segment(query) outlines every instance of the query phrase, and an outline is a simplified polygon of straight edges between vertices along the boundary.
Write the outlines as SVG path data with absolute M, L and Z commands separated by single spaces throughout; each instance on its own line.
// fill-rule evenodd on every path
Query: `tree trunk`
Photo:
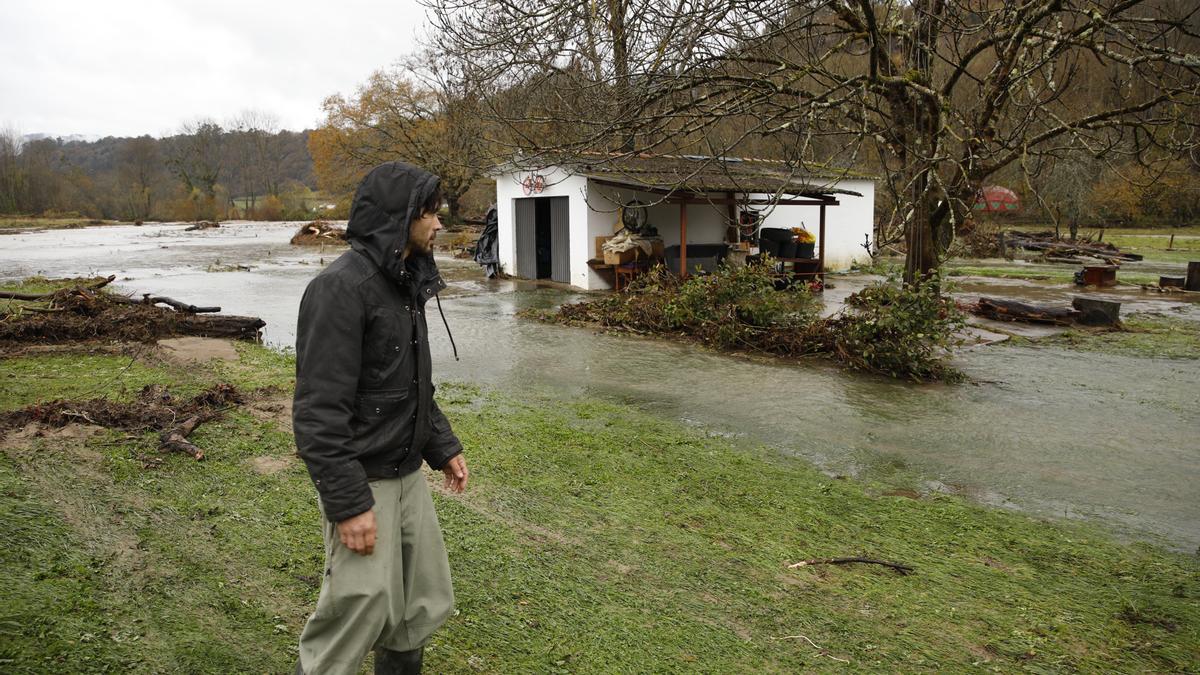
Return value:
M 448 223 L 457 225 L 462 223 L 460 212 L 461 210 L 460 195 L 456 195 L 446 194 L 446 199 L 448 210 Z

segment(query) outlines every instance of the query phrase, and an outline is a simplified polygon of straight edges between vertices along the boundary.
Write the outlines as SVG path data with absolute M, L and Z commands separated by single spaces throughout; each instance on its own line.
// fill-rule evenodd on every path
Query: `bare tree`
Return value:
M 183 125 L 181 134 L 171 139 L 166 164 L 189 192 L 198 191 L 210 200 L 215 199 L 217 186 L 226 162 L 225 134 L 220 125 L 208 118 Z
M 894 194 L 892 222 L 906 244 L 906 280 L 932 273 L 986 179 L 1006 170 L 1037 166 L 1035 159 L 1084 152 L 1103 161 L 1153 162 L 1198 149 L 1200 58 L 1197 54 L 1199 6 L 1182 0 L 1024 0 L 815 0 L 783 3 L 755 0 L 615 0 L 581 3 L 562 0 L 427 0 L 443 51 L 469 67 L 468 76 L 486 87 L 490 115 L 502 125 L 494 141 L 550 161 L 564 153 L 686 152 L 716 157 L 762 147 L 801 175 L 813 167 L 874 166 Z
M 11 127 L 0 129 L 0 213 L 15 213 L 19 210 L 26 187 L 26 178 L 20 164 L 21 142 L 21 134 Z
M 239 195 L 246 198 L 248 209 L 254 211 L 257 205 L 257 198 L 260 194 L 279 195 L 280 167 L 282 156 L 278 142 L 279 122 L 277 116 L 258 110 L 245 110 L 228 122 L 228 154 L 231 173 Z
M 118 179 L 124 198 L 124 205 L 128 217 L 135 220 L 143 220 L 150 217 L 154 209 L 154 191 L 164 173 L 164 161 L 159 151 L 158 142 L 149 136 L 126 139 L 120 148 L 117 171 Z

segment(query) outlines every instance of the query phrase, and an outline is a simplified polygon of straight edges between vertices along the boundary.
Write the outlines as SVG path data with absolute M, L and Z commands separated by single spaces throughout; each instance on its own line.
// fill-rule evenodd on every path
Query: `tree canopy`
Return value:
M 901 233 L 908 253 L 907 277 L 931 272 L 956 231 L 961 228 L 983 183 L 999 175 L 1019 176 L 1032 184 L 1043 171 L 1083 156 L 1115 169 L 1187 159 L 1193 177 L 1197 168 L 1200 74 L 1197 38 L 1199 7 L 1183 0 L 1022 1 L 974 0 L 820 0 L 786 3 L 752 0 L 610 0 L 581 3 L 564 0 L 428 0 L 443 55 L 459 60 L 484 95 L 498 146 L 551 162 L 558 154 L 672 152 L 716 157 L 749 153 L 781 159 L 801 173 L 814 166 L 874 169 L 882 176 L 893 207 L 879 233 Z

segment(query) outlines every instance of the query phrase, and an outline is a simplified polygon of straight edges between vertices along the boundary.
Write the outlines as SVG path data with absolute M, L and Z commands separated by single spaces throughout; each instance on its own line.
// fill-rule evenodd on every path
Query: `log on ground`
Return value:
M 968 311 L 983 317 L 1000 320 L 1069 325 L 1075 322 L 1081 313 L 1075 308 L 1038 305 L 994 298 L 981 297 L 977 303 L 967 306 Z

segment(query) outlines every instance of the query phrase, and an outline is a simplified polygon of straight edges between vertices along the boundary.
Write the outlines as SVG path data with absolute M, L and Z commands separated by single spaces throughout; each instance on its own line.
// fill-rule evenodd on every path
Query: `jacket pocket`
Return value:
M 406 390 L 383 390 L 361 391 L 355 397 L 355 414 L 360 420 L 367 421 L 391 417 L 403 408 L 410 392 Z
M 414 331 L 412 321 L 407 313 L 387 307 L 374 306 L 369 309 L 369 325 L 364 337 L 363 351 L 364 357 L 364 371 L 371 386 L 382 387 L 400 370 L 411 370 L 411 365 L 405 368 L 412 358 L 411 342 Z

